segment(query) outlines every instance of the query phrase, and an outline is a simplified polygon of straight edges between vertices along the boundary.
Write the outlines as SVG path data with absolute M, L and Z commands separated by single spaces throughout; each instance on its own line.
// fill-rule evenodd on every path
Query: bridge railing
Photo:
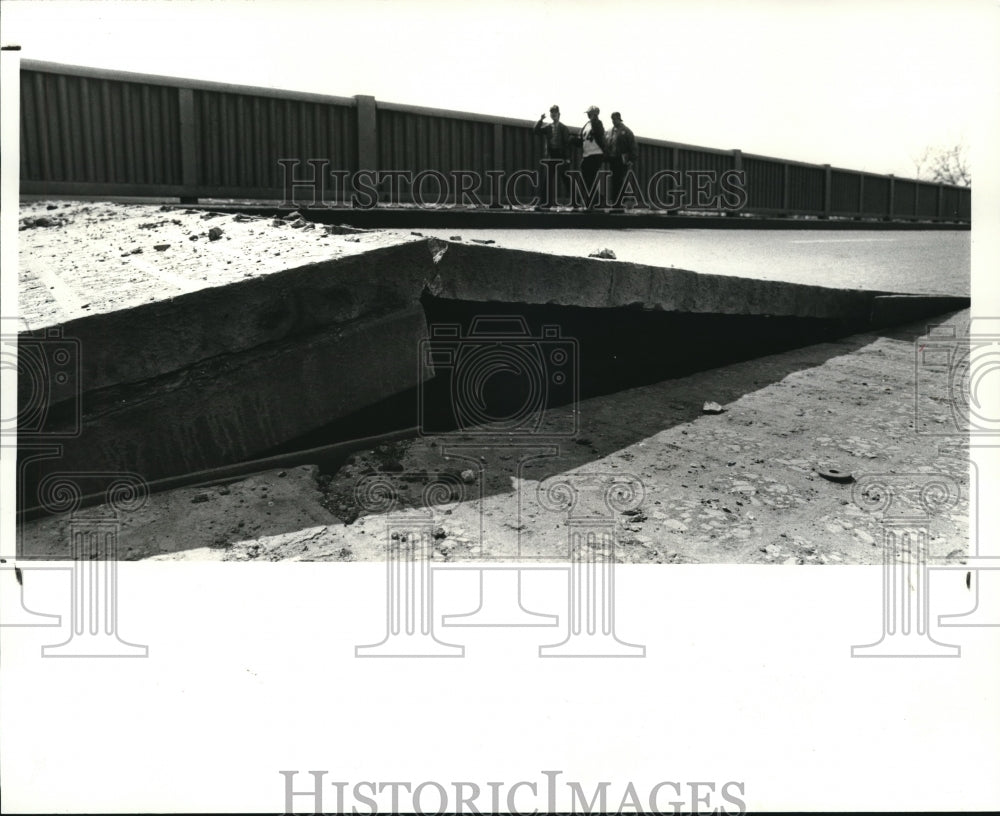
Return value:
M 531 121 L 380 102 L 369 96 L 340 97 L 21 60 L 21 191 L 25 194 L 174 197 L 187 201 L 214 198 L 285 201 L 287 172 L 292 168 L 294 179 L 309 181 L 316 166 L 352 177 L 358 171 L 437 171 L 447 176 L 458 170 L 476 173 L 482 181 L 476 196 L 485 203 L 505 205 L 531 196 L 531 183 L 523 178 L 514 187 L 489 182 L 489 172 L 508 180 L 519 170 L 537 170 L 543 153 Z M 969 222 L 971 215 L 971 189 L 668 141 L 639 138 L 638 181 L 644 191 L 658 171 L 715 173 L 716 181 L 705 182 L 712 193 L 718 189 L 718 178 L 729 169 L 745 173 L 746 201 L 740 212 L 762 215 Z M 355 190 L 327 178 L 318 198 L 329 203 L 345 203 Z M 383 201 L 391 197 L 388 181 L 377 186 Z M 433 183 L 424 188 L 424 199 L 438 195 Z M 440 202 L 457 202 L 454 188 Z M 411 200 L 404 188 L 400 200 Z

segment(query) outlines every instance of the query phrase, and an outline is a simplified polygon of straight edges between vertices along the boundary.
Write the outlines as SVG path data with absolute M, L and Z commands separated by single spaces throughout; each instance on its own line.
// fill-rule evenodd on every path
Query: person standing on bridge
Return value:
M 564 174 L 564 167 L 567 161 L 570 144 L 570 129 L 560 121 L 560 110 L 558 105 L 552 105 L 549 110 L 552 119 L 552 123 L 545 123 L 545 114 L 543 113 L 534 127 L 534 133 L 544 135 L 543 158 L 559 162 L 553 166 L 543 165 L 542 174 L 539 186 L 542 191 L 542 207 L 549 210 L 556 202 L 557 186 L 568 187 L 568 182 Z
M 604 148 L 605 144 L 605 132 L 603 124 L 599 118 L 600 108 L 592 104 L 587 110 L 588 122 L 584 125 L 575 141 L 582 146 L 582 152 L 581 171 L 584 183 L 588 190 L 592 189 L 605 160 Z
M 623 123 L 620 112 L 615 112 L 610 115 L 613 126 L 606 139 L 606 148 L 611 174 L 611 206 L 617 210 L 621 210 L 621 203 L 619 199 L 626 174 L 632 167 L 637 157 L 637 146 L 633 132 Z

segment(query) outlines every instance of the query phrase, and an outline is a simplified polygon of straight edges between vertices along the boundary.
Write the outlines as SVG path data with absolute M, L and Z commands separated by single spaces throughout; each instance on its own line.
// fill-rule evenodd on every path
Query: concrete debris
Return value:
M 708 414 L 721 414 L 725 410 L 719 403 L 711 401 L 706 401 L 703 406 L 703 413 Z
M 170 243 L 163 243 L 154 245 L 154 249 L 161 252 L 164 251 L 170 247 Z
M 218 227 L 213 227 L 208 231 L 208 236 L 211 241 L 215 241 L 221 239 L 223 235 L 223 230 Z
M 856 529 L 853 532 L 854 537 L 863 544 L 872 545 L 876 543 L 874 538 L 871 534 L 864 530 Z
M 470 240 L 473 242 L 486 245 L 490 245 L 495 244 L 495 240 L 491 239 L 474 239 L 476 238 Z
M 44 216 L 38 216 L 36 217 L 26 217 L 21 219 L 19 229 L 22 230 L 33 228 L 42 228 L 49 227 L 62 226 L 66 223 L 61 219 L 55 219 Z
M 604 248 L 598 250 L 595 252 L 588 255 L 588 257 L 595 258 L 616 260 L 616 255 L 610 248 Z
M 445 242 L 435 238 L 428 238 L 427 242 L 431 255 L 434 264 L 438 264 L 448 250 L 448 244 Z
M 836 468 L 817 469 L 818 474 L 823 478 L 829 481 L 839 483 L 849 483 L 854 481 L 853 475 L 849 472 L 842 471 Z
M 461 471 L 461 477 L 464 483 L 471 483 L 475 481 L 475 473 L 470 469 Z

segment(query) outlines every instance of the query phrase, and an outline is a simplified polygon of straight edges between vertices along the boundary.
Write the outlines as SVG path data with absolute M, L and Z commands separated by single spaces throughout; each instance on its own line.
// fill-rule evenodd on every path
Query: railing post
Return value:
M 670 170 L 679 171 L 680 158 L 679 153 L 679 149 L 676 145 L 671 148 L 671 165 Z M 678 209 L 667 210 L 667 215 L 677 215 L 679 211 Z M 683 180 L 684 189 L 687 189 L 687 180 Z
M 197 143 L 194 97 L 194 91 L 190 88 L 179 88 L 178 93 L 180 133 L 181 171 L 184 193 L 180 197 L 181 204 L 195 204 L 199 201 L 197 195 L 198 179 L 198 166 Z
M 357 135 L 357 156 L 358 162 L 356 170 L 378 172 L 378 150 L 377 107 L 375 97 L 368 95 L 355 95 Z
M 895 206 L 895 178 L 893 174 L 888 175 L 889 182 L 888 201 L 888 213 L 885 220 L 892 220 L 893 218 Z
M 493 124 L 493 170 L 501 170 L 505 169 L 503 125 L 498 122 Z M 503 208 L 506 202 L 504 200 L 504 191 L 497 185 L 496 193 L 494 198 L 490 205 L 493 208 Z
M 733 163 L 733 169 L 737 171 L 743 171 L 743 157 L 741 149 L 732 149 Z M 731 217 L 740 215 L 736 210 L 727 210 L 725 215 Z
M 786 163 L 783 166 L 783 192 L 782 207 L 784 212 L 782 214 L 787 217 L 790 210 L 790 165 Z
M 832 209 L 832 169 L 830 164 L 823 164 L 824 174 L 823 213 L 820 218 L 829 219 Z

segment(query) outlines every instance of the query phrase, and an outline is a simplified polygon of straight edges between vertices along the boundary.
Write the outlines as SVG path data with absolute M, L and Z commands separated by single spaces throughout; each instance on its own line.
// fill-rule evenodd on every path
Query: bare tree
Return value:
M 964 142 L 951 147 L 927 147 L 921 155 L 913 158 L 916 171 L 916 177 L 920 179 L 967 187 L 971 187 L 971 172 L 968 157 L 968 151 Z

